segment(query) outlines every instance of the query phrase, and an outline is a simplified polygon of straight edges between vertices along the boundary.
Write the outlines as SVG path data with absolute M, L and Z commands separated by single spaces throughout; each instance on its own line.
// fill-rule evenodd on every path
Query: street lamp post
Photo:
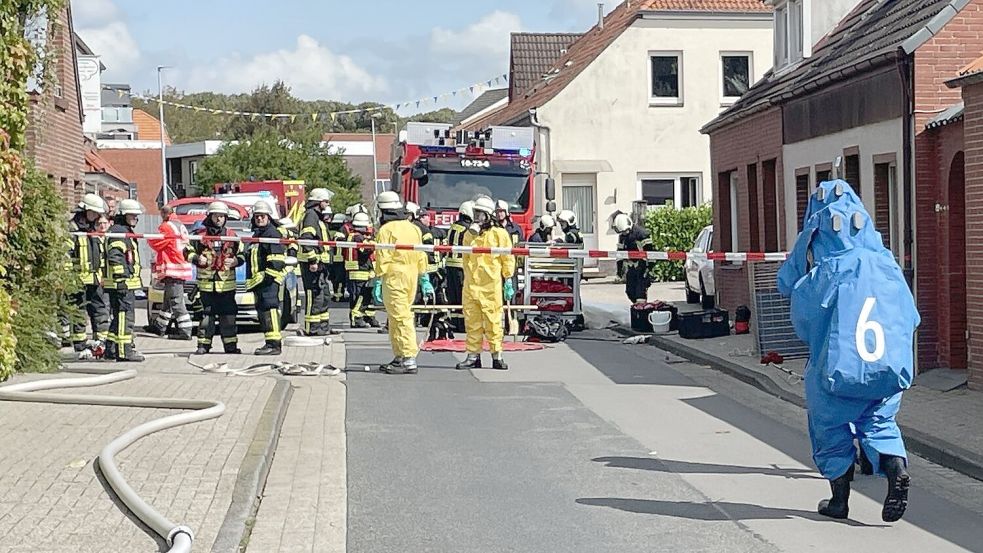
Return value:
M 167 205 L 168 199 L 168 190 L 165 142 L 164 135 L 165 131 L 164 124 L 164 110 L 162 84 L 162 71 L 171 66 L 157 66 L 157 73 L 159 102 L 160 143 L 162 170 L 162 195 L 163 203 Z
M 373 188 L 374 193 L 377 194 L 381 191 L 378 190 L 378 180 L 377 175 L 378 169 L 376 145 L 376 130 L 375 121 L 380 115 L 379 113 L 375 113 L 370 118 L 371 123 L 372 141 L 373 168 L 372 172 Z

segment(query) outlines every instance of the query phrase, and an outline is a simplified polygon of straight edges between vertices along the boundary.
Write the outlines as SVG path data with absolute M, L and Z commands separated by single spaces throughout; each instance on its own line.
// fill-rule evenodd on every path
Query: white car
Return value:
M 714 264 L 712 260 L 689 257 L 684 265 L 686 295 L 687 303 L 694 304 L 700 303 L 704 309 L 712 309 L 715 303 Z M 709 226 L 704 227 L 696 239 L 693 247 L 689 252 L 696 254 L 705 254 L 710 252 L 712 246 L 713 228 L 710 224 Z

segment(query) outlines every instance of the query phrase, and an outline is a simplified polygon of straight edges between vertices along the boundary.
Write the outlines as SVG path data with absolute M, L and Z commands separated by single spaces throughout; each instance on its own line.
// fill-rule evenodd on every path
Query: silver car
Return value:
M 689 257 L 684 265 L 686 295 L 687 303 L 694 304 L 699 303 L 705 309 L 710 309 L 714 307 L 715 303 L 714 262 L 705 258 L 699 258 Z M 696 239 L 693 247 L 689 252 L 695 254 L 705 254 L 710 252 L 712 246 L 713 232 L 713 226 L 705 226 Z

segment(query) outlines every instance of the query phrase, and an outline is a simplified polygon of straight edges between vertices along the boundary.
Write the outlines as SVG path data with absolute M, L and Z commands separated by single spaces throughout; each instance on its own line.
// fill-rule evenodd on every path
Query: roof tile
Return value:
M 763 0 L 642 0 L 641 5 L 641 10 L 698 11 L 731 12 L 748 12 L 759 11 L 768 12 L 772 9 L 761 1 Z
M 559 57 L 566 53 L 572 43 L 583 35 L 577 33 L 512 33 L 511 38 L 510 61 L 510 78 L 509 97 L 513 98 L 529 89 L 538 82 Z

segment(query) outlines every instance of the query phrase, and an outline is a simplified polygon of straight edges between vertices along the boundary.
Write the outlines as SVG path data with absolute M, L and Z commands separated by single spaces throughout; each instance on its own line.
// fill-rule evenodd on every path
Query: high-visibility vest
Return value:
M 247 277 L 246 286 L 249 291 L 263 284 L 267 276 L 271 277 L 278 283 L 283 283 L 286 274 L 285 265 L 285 247 L 281 244 L 257 243 L 252 245 L 247 253 Z M 262 229 L 258 229 L 253 235 L 257 238 L 283 238 L 282 234 L 272 223 Z
M 467 227 L 460 219 L 451 225 L 448 234 L 447 243 L 451 246 L 463 246 L 465 236 L 467 232 Z M 446 267 L 463 268 L 463 254 L 451 252 L 447 255 L 446 262 Z
M 133 290 L 142 289 L 143 285 L 141 275 L 141 261 L 139 249 L 136 240 L 129 238 L 111 238 L 107 245 L 107 251 L 106 276 L 112 290 Z M 109 233 L 126 234 L 133 233 L 133 228 L 118 223 L 109 229 Z
M 371 251 L 352 248 L 344 251 L 345 261 L 345 268 L 348 274 L 349 280 L 356 281 L 366 281 L 374 278 L 374 271 Z M 371 244 L 372 242 L 371 238 L 353 230 L 346 238 L 346 241 L 351 242 Z
M 79 279 L 83 285 L 94 285 L 100 283 L 105 264 L 102 238 L 90 236 L 73 236 L 71 244 L 71 259 L 65 264 Z M 71 232 L 88 231 L 92 229 L 82 227 L 73 219 L 70 224 Z

